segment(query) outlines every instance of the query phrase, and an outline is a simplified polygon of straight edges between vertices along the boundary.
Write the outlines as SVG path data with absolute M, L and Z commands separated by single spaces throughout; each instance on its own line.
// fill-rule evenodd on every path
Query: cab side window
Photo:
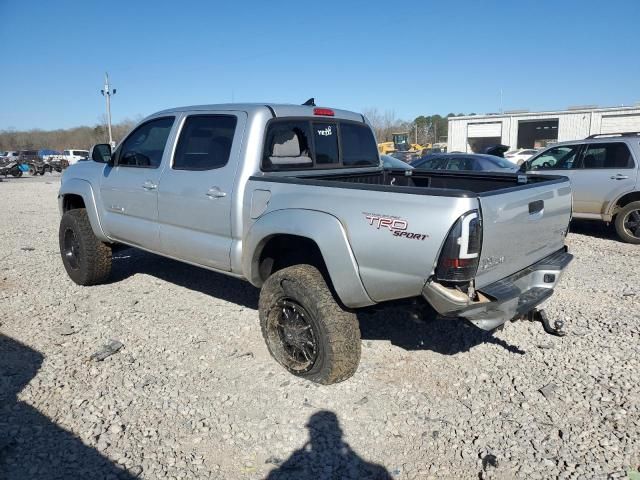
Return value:
M 605 169 L 634 168 L 634 163 L 630 151 L 625 143 L 617 142 L 607 143 L 588 144 L 583 155 L 581 168 L 586 169 Z
M 228 163 L 237 121 L 236 117 L 232 115 L 195 115 L 187 118 L 183 127 L 174 157 L 173 170 L 184 170 L 199 171 L 216 169 L 223 167 Z
M 117 162 L 118 166 L 145 168 L 157 168 L 160 166 L 165 146 L 172 127 L 174 122 L 174 117 L 165 117 L 152 120 L 141 125 L 131 134 L 127 138 L 119 148 L 118 158 Z

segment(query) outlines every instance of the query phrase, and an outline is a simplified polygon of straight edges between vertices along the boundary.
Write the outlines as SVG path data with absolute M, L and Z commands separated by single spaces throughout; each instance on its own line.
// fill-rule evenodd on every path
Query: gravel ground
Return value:
M 48 175 L 42 178 L 23 178 L 0 182 L 0 478 L 147 478 L 293 479 L 366 478 L 621 478 L 640 464 L 640 419 L 639 350 L 640 274 L 639 247 L 618 242 L 603 225 L 577 224 L 568 241 L 576 258 L 547 307 L 550 317 L 565 320 L 569 334 L 562 338 L 546 335 L 539 324 L 518 321 L 491 335 L 458 321 L 434 320 L 419 322 L 393 309 L 360 315 L 363 339 L 362 364 L 353 379 L 330 387 L 318 386 L 289 375 L 270 358 L 259 331 L 257 308 L 258 291 L 249 284 L 132 249 L 115 251 L 112 283 L 94 287 L 78 287 L 67 278 L 58 255 L 56 194 L 60 177 Z M 111 355 L 100 361 L 91 357 L 111 341 Z

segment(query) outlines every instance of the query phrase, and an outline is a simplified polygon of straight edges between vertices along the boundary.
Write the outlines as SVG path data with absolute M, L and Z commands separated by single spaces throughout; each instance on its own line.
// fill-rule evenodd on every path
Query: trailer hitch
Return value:
M 562 337 L 568 333 L 564 329 L 564 321 L 559 319 L 554 321 L 552 325 L 546 313 L 543 309 L 532 309 L 527 315 L 527 320 L 534 322 L 541 322 L 543 327 L 544 331 L 549 334 Z

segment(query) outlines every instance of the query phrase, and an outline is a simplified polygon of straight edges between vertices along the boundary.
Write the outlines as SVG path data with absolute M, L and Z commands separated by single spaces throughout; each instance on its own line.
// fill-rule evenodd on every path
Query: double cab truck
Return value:
M 360 332 L 355 310 L 389 301 L 423 302 L 451 321 L 464 318 L 487 331 L 532 312 L 551 296 L 562 272 L 572 258 L 564 244 L 571 216 L 571 188 L 566 177 L 507 173 L 466 173 L 382 168 L 372 128 L 362 114 L 310 105 L 229 104 L 194 106 L 165 110 L 147 117 L 112 151 L 108 144 L 94 145 L 89 160 L 70 166 L 63 175 L 58 197 L 61 215 L 59 242 L 63 265 L 73 281 L 83 286 L 104 283 L 110 275 L 112 246 L 124 244 L 248 281 L 259 289 L 259 317 L 263 336 L 272 357 L 291 373 L 319 383 L 330 384 L 347 379 L 356 371 L 360 357 Z

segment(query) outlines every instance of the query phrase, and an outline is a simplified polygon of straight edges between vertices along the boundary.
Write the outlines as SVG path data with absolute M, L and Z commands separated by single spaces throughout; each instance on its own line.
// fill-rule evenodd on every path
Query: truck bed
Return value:
M 407 171 L 398 169 L 352 173 L 346 174 L 326 173 L 317 175 L 299 174 L 292 176 L 272 176 L 258 177 L 263 180 L 287 183 L 295 183 L 311 185 L 344 188 L 352 188 L 387 192 L 394 191 L 402 193 L 458 197 L 479 197 L 508 192 L 512 189 L 521 189 L 544 184 L 560 183 L 566 181 L 566 177 L 546 175 L 527 175 L 511 173 L 483 172 L 458 172 L 426 170 L 417 169 Z M 345 183 L 356 184 L 352 186 L 345 185 Z
M 271 174 L 251 177 L 245 202 L 254 210 L 263 211 L 253 206 L 262 204 L 266 194 L 269 198 L 267 211 L 294 209 L 326 212 L 341 222 L 353 251 L 364 286 L 372 299 L 378 301 L 416 296 L 434 270 L 441 246 L 451 227 L 462 214 L 477 209 L 481 212 L 483 231 L 480 265 L 475 279 L 477 287 L 482 287 L 523 269 L 562 248 L 571 213 L 571 190 L 569 180 L 561 176 L 529 176 L 512 173 L 490 173 L 448 172 L 428 170 L 373 170 L 352 172 L 291 172 L 287 175 Z M 415 240 L 406 241 L 373 223 L 371 218 L 383 218 L 387 221 L 399 220 Z M 254 198 L 253 189 L 262 191 Z

